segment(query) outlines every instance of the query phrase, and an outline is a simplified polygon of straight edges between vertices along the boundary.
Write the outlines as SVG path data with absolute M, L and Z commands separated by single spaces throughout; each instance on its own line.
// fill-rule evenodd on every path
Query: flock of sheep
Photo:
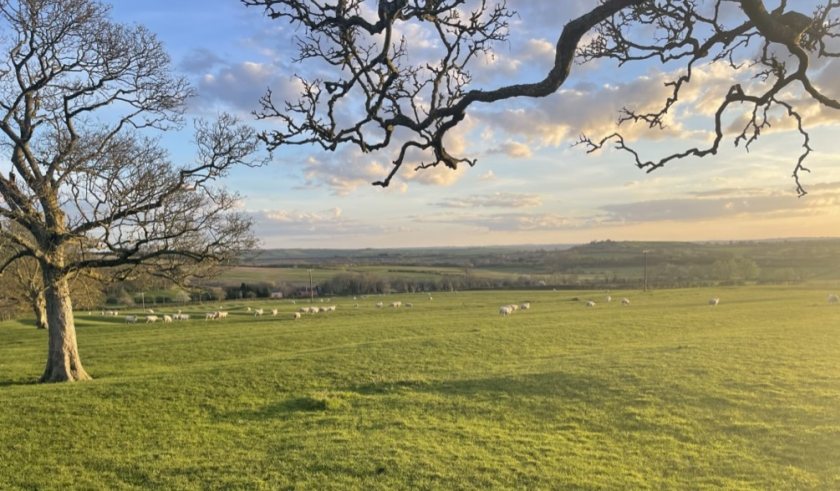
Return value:
M 191 316 L 180 311 L 174 314 L 156 314 L 154 310 L 147 309 L 145 315 L 124 315 L 124 323 L 137 323 L 142 321 L 146 323 L 154 323 L 158 322 L 169 323 L 176 321 L 189 321 Z M 316 314 L 336 311 L 336 304 L 326 306 L 306 306 L 299 308 L 297 312 L 290 313 L 293 320 L 300 319 L 302 314 Z M 531 308 L 530 302 L 524 302 L 519 304 L 507 304 L 499 307 L 499 316 L 509 316 L 520 310 L 527 310 Z M 277 316 L 281 313 L 276 308 L 270 309 L 246 307 L 246 312 L 256 318 L 265 315 Z M 205 320 L 222 320 L 228 318 L 229 312 L 221 310 L 205 313 Z M 412 303 L 399 301 L 393 301 L 388 306 L 393 309 L 414 307 Z M 105 317 L 119 317 L 119 310 L 102 310 L 101 315 Z M 829 304 L 840 304 L 840 296 L 832 292 L 827 298 Z M 713 297 L 708 300 L 709 306 L 717 306 L 720 302 L 720 297 Z M 584 305 L 591 308 L 597 305 L 594 300 L 588 299 Z M 632 303 L 624 296 L 620 301 L 622 306 L 628 306 Z M 374 304 L 375 308 L 380 309 L 385 308 L 385 302 L 379 301 Z M 612 302 L 613 298 L 607 294 L 605 302 Z M 359 308 L 358 303 L 353 306 Z M 433 297 L 429 296 L 430 302 Z M 92 315 L 92 311 L 87 314 Z M 292 299 L 291 304 L 295 303 Z

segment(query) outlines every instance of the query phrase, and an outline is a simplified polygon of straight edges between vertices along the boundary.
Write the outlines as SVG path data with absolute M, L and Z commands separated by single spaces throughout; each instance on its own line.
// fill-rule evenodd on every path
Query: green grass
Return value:
M 603 302 L 603 292 L 497 292 L 409 295 L 332 300 L 339 310 L 292 321 L 289 313 L 299 307 L 287 301 L 229 304 L 229 321 L 129 325 L 80 314 L 78 332 L 82 359 L 95 381 L 76 384 L 35 385 L 46 353 L 45 333 L 17 323 L 0 323 L 0 482 L 3 489 L 634 489 L 840 489 L 840 307 L 825 303 L 825 291 L 802 288 L 754 288 L 658 291 L 649 294 L 613 292 L 613 298 L 631 297 L 631 307 Z M 500 304 L 530 300 L 533 308 L 504 318 L 497 314 Z M 253 319 L 244 306 L 280 307 L 282 316 Z M 373 303 L 398 299 L 415 303 L 412 309 L 375 309 Z M 714 294 L 722 298 L 718 308 L 706 305 Z M 599 303 L 594 309 L 581 305 L 590 297 Z

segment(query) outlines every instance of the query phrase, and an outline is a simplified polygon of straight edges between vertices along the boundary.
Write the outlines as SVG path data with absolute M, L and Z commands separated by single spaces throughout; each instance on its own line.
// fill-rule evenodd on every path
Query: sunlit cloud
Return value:
M 435 203 L 435 206 L 447 208 L 458 208 L 469 209 L 479 207 L 487 208 L 490 207 L 513 208 L 530 208 L 542 205 L 542 200 L 540 196 L 535 194 L 530 194 L 508 193 L 497 192 L 492 194 L 476 195 L 460 198 L 451 198 Z

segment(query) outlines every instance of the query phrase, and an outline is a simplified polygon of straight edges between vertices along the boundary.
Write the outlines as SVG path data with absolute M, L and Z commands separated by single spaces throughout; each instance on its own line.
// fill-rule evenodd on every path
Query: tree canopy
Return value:
M 404 164 L 416 162 L 416 170 L 443 165 L 450 168 L 475 164 L 475 159 L 449 152 L 446 138 L 474 106 L 523 97 L 534 98 L 554 94 L 569 78 L 576 61 L 613 60 L 619 67 L 640 62 L 679 67 L 677 77 L 667 83 L 669 94 L 656 111 L 638 111 L 629 100 L 617 122 L 631 121 L 661 129 L 698 70 L 707 65 L 725 63 L 738 74 L 728 89 L 716 96 L 707 145 L 687 148 L 652 160 L 644 157 L 619 131 L 608 135 L 582 135 L 577 143 L 592 153 L 608 144 L 628 154 L 637 167 L 650 172 L 682 158 L 715 156 L 729 132 L 735 144 L 749 148 L 769 127 L 776 112 L 782 112 L 802 138 L 801 152 L 792 161 L 792 173 L 799 196 L 807 194 L 800 178 L 808 169 L 804 164 L 812 150 L 805 115 L 810 104 L 840 110 L 840 103 L 815 83 L 813 75 L 839 54 L 840 21 L 835 17 L 840 2 L 828 1 L 809 12 L 799 11 L 805 2 L 746 0 L 602 0 L 558 29 L 554 62 L 541 80 L 485 88 L 474 82 L 471 71 L 480 56 L 490 53 L 510 36 L 510 19 L 518 14 L 503 0 L 347 0 L 325 1 L 297 0 L 241 0 L 244 5 L 263 8 L 268 17 L 297 26 L 298 59 L 317 66 L 317 77 L 301 78 L 302 92 L 298 100 L 278 101 L 270 90 L 262 97 L 258 117 L 278 122 L 280 126 L 261 135 L 272 149 L 287 145 L 315 144 L 332 151 L 341 145 L 355 145 L 364 152 L 393 151 L 390 173 L 374 185 L 387 186 Z M 434 46 L 417 47 L 407 32 L 416 27 L 434 33 Z M 738 112 L 738 129 L 730 133 L 727 119 Z M 557 3 L 558 13 L 566 5 Z
M 0 262 L 0 272 L 16 261 L 27 258 L 37 261 L 42 276 L 49 333 L 48 361 L 42 381 L 80 380 L 88 377 L 78 357 L 68 279 L 79 272 L 107 268 L 148 266 L 160 274 L 184 276 L 194 264 L 225 261 L 253 244 L 248 219 L 234 212 L 238 196 L 213 183 L 235 166 L 259 164 L 254 155 L 258 145 L 253 130 L 227 114 L 212 122 L 197 122 L 195 134 L 196 156 L 194 162 L 175 164 L 159 141 L 158 132 L 182 127 L 185 104 L 193 92 L 185 80 L 172 74 L 169 57 L 156 37 L 142 26 L 126 26 L 110 21 L 107 6 L 92 0 L 0 0 L 0 117 L 0 147 L 5 150 L 10 165 L 0 178 L 0 239 L 12 245 L 14 252 Z

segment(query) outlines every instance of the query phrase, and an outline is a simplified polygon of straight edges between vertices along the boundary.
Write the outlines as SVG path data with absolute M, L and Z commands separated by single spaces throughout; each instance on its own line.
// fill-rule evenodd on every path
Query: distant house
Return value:
M 312 290 L 305 288 L 298 289 L 295 293 L 295 297 L 304 298 L 315 297 L 319 296 L 318 288 L 317 287 Z
M 270 298 L 275 299 L 280 299 L 284 298 L 284 295 L 282 291 L 274 291 L 270 293 Z

